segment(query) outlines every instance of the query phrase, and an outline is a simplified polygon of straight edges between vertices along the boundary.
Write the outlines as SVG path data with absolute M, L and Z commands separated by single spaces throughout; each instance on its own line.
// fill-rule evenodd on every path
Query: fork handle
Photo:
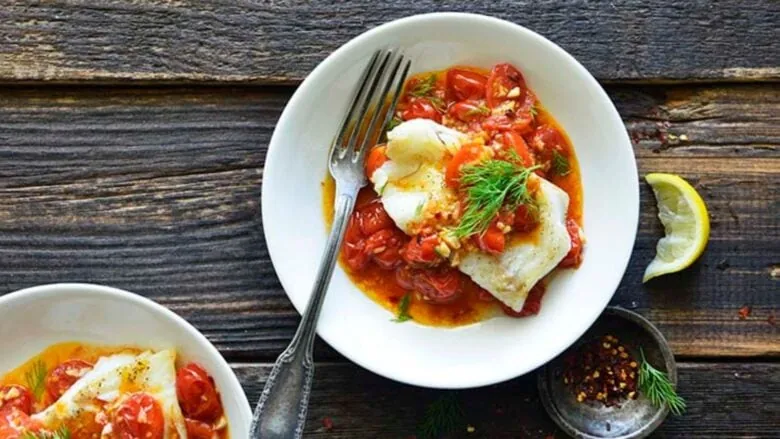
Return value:
M 278 358 L 267 379 L 253 418 L 250 434 L 250 439 L 300 439 L 303 434 L 314 372 L 313 348 L 316 332 L 316 325 L 337 258 L 338 251 L 344 236 L 348 218 L 354 207 L 357 189 L 348 193 L 338 193 L 335 205 L 334 219 L 310 299 L 295 335 L 290 344 Z

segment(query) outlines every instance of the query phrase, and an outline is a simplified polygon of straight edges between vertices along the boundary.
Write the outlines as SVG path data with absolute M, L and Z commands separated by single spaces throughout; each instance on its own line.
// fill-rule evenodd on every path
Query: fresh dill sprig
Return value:
M 536 103 L 535 103 L 530 107 L 529 112 L 532 118 L 533 119 L 535 119 L 537 117 L 538 113 L 538 109 Z
M 551 168 L 554 174 L 562 177 L 568 175 L 571 171 L 569 160 L 562 154 L 556 150 L 554 150 L 552 159 Z
M 517 163 L 501 160 L 492 159 L 473 165 L 464 166 L 461 170 L 460 184 L 464 191 L 466 200 L 466 209 L 459 224 L 455 229 L 455 235 L 458 239 L 481 233 L 486 230 L 501 208 L 506 205 L 509 210 L 513 210 L 522 204 L 533 204 L 533 196 L 528 192 L 527 182 L 529 177 L 538 166 L 525 168 Z
M 455 394 L 450 393 L 442 396 L 430 404 L 426 410 L 425 418 L 418 428 L 417 435 L 419 439 L 434 439 L 453 432 L 463 423 L 463 411 Z
M 412 320 L 412 316 L 408 312 L 411 302 L 411 293 L 406 293 L 402 298 L 398 306 L 398 312 L 396 318 L 391 321 L 399 323 L 406 322 L 404 321 Z
M 396 116 L 393 116 L 387 124 L 386 131 L 390 131 L 396 127 L 402 123 L 400 122 L 402 122 L 400 118 Z
M 423 200 L 419 202 L 415 210 L 415 214 L 414 212 L 415 217 L 419 217 L 422 213 L 425 206 L 426 202 L 427 201 Z
M 25 379 L 27 386 L 31 391 L 35 397 L 36 401 L 40 400 L 45 390 L 45 380 L 48 373 L 47 366 L 43 361 L 39 359 L 32 366 L 29 370 L 25 372 Z
M 479 105 L 471 109 L 466 112 L 466 116 L 470 116 L 489 115 L 491 111 L 488 107 L 482 104 Z
M 424 97 L 428 95 L 434 88 L 437 80 L 436 74 L 431 74 L 424 79 L 420 80 L 408 93 L 415 97 Z
M 646 359 L 643 351 L 640 347 L 641 361 L 638 384 L 641 392 L 650 400 L 652 404 L 659 407 L 666 403 L 672 413 L 676 415 L 680 415 L 686 410 L 686 403 L 684 399 L 678 395 L 673 385 L 669 379 L 666 373 L 654 368 Z
M 41 432 L 24 432 L 20 439 L 71 439 L 71 432 L 66 428 L 64 427 L 53 433 Z

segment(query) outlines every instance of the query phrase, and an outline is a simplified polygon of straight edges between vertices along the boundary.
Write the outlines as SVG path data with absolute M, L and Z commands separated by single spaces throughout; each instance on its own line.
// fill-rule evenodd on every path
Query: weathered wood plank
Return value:
M 305 437 L 329 439 L 366 438 L 386 439 L 410 438 L 424 418 L 426 409 L 431 402 L 445 395 L 454 395 L 464 414 L 451 438 L 484 438 L 499 439 L 567 437 L 556 429 L 539 402 L 533 373 L 505 383 L 480 389 L 452 392 L 423 389 L 399 384 L 379 377 L 350 364 L 318 364 Z M 763 363 L 741 364 L 680 363 L 679 368 L 679 393 L 687 399 L 688 410 L 682 417 L 669 417 L 653 437 L 662 438 L 724 438 L 729 437 L 774 438 L 780 426 L 780 365 Z M 251 401 L 256 401 L 269 372 L 270 364 L 235 364 L 235 369 Z M 327 432 L 321 422 L 327 416 L 333 423 L 333 429 Z M 472 433 L 466 433 L 469 425 L 476 430 Z
M 62 281 L 87 281 L 124 287 L 156 299 L 188 318 L 232 359 L 270 359 L 277 355 L 290 339 L 298 318 L 276 280 L 263 240 L 259 207 L 261 176 L 267 141 L 290 91 L 246 89 L 75 90 L 54 88 L 39 90 L 15 89 L 0 93 L 0 267 L 0 288 L 4 292 L 37 284 Z M 780 250 L 777 246 L 780 181 L 777 148 L 780 138 L 777 121 L 780 98 L 771 85 L 687 89 L 663 86 L 630 90 L 619 86 L 610 90 L 633 133 L 649 124 L 669 122 L 668 133 L 689 133 L 690 143 L 663 147 L 657 139 L 640 140 L 636 148 L 641 173 L 660 171 L 680 173 L 692 181 L 707 199 L 712 217 L 712 239 L 702 260 L 686 272 L 642 286 L 639 279 L 661 233 L 649 189 L 643 183 L 641 223 L 633 259 L 613 303 L 639 310 L 661 325 L 679 356 L 778 356 L 777 329 L 766 320 L 778 310 L 777 287 Z M 741 321 L 736 312 L 744 305 L 752 305 L 752 316 Z M 318 358 L 332 358 L 335 354 L 320 343 Z
M 780 78 L 777 18 L 780 11 L 779 3 L 765 0 L 669 2 L 661 0 L 629 0 L 620 2 L 442 1 L 437 0 L 380 2 L 361 0 L 346 2 L 318 1 L 250 2 L 190 0 L 186 1 L 60 0 L 33 3 L 21 0 L 6 0 L 0 10 L 0 81 L 45 80 L 59 82 L 90 81 L 185 81 L 286 83 L 299 81 L 321 60 L 347 40 L 386 21 L 410 15 L 440 10 L 480 13 L 504 18 L 538 31 L 571 52 L 600 80 L 771 80 Z

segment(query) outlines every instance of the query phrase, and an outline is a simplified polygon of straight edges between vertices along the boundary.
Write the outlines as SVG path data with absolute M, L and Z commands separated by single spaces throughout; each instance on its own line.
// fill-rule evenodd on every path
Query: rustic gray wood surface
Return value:
M 346 40 L 388 19 L 434 10 L 457 10 L 487 13 L 529 26 L 566 48 L 600 79 L 617 106 L 634 141 L 640 173 L 673 171 L 687 178 L 702 192 L 710 210 L 713 233 L 705 255 L 690 269 L 643 286 L 640 278 L 662 232 L 649 188 L 642 184 L 640 227 L 633 257 L 612 303 L 637 310 L 662 328 L 682 364 L 680 390 L 690 403 L 689 412 L 666 422 L 656 437 L 776 437 L 780 427 L 780 334 L 773 319 L 780 311 L 780 153 L 780 51 L 778 37 L 780 2 L 752 0 L 740 2 L 697 1 L 679 4 L 654 0 L 599 2 L 455 2 L 193 1 L 121 0 L 27 2 L 0 0 L 0 119 L 0 294 L 36 284 L 66 281 L 96 282 L 136 291 L 173 309 L 198 327 L 235 366 L 251 400 L 256 398 L 271 363 L 291 337 L 299 319 L 278 283 L 265 247 L 259 206 L 265 152 L 277 118 L 298 82 L 323 58 Z M 363 371 L 320 342 L 317 347 L 318 370 L 307 438 L 407 438 L 414 434 L 428 404 L 443 393 L 397 384 Z M 532 375 L 488 388 L 456 392 L 465 414 L 458 438 L 563 438 L 539 407 Z M 322 418 L 331 417 L 335 428 L 326 432 Z M 751 314 L 743 320 L 737 312 L 747 305 Z

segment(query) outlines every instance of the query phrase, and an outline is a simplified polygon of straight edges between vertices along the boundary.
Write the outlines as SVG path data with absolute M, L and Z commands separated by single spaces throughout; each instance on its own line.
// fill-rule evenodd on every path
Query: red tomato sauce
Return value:
M 102 357 L 123 353 L 138 354 L 143 351 L 133 347 L 103 347 L 74 342 L 67 342 L 51 346 L 22 365 L 0 378 L 0 438 L 7 439 L 24 438 L 24 432 L 35 433 L 51 432 L 30 417 L 48 408 L 82 376 L 90 371 L 95 363 Z M 87 411 L 57 428 L 66 428 L 72 439 L 83 439 L 99 437 L 107 423 L 111 423 L 115 437 L 133 439 L 162 438 L 165 424 L 162 406 L 150 395 L 129 381 L 120 385 L 120 392 L 129 396 L 121 400 L 119 405 L 100 415 Z M 180 407 L 185 420 L 188 436 L 193 439 L 225 439 L 230 437 L 226 424 L 221 400 L 211 376 L 194 362 L 177 365 L 176 391 Z
M 582 185 L 575 152 L 568 137 L 527 86 L 520 72 L 509 64 L 499 64 L 488 70 L 460 65 L 443 71 L 421 73 L 408 79 L 395 113 L 396 122 L 420 118 L 430 119 L 461 132 L 474 134 L 486 143 L 497 142 L 509 149 L 518 162 L 527 167 L 538 165 L 537 173 L 569 194 L 568 227 L 573 248 L 558 267 L 575 269 L 582 260 L 582 243 L 577 231 L 582 225 Z M 523 309 L 517 313 L 507 308 L 437 254 L 437 239 L 424 236 L 409 237 L 396 227 L 382 207 L 378 194 L 369 186 L 361 190 L 346 235 L 339 261 L 352 281 L 372 299 L 396 314 L 404 297 L 408 295 L 408 315 L 419 323 L 432 326 L 459 326 L 477 322 L 502 312 L 514 318 L 538 314 L 544 293 L 544 281 L 540 282 L 529 294 Z M 530 214 L 521 208 L 507 215 L 499 214 L 488 229 L 467 244 L 491 254 L 500 254 L 509 242 L 538 239 L 537 227 Z M 464 145 L 448 162 L 446 172 L 447 185 L 456 187 L 462 165 L 479 159 L 481 146 Z M 329 175 L 323 183 L 323 210 L 329 227 L 333 217 L 334 185 Z M 369 153 L 366 167 L 368 176 L 385 161 L 384 148 L 380 144 Z M 507 221 L 513 225 L 511 233 L 501 232 Z

